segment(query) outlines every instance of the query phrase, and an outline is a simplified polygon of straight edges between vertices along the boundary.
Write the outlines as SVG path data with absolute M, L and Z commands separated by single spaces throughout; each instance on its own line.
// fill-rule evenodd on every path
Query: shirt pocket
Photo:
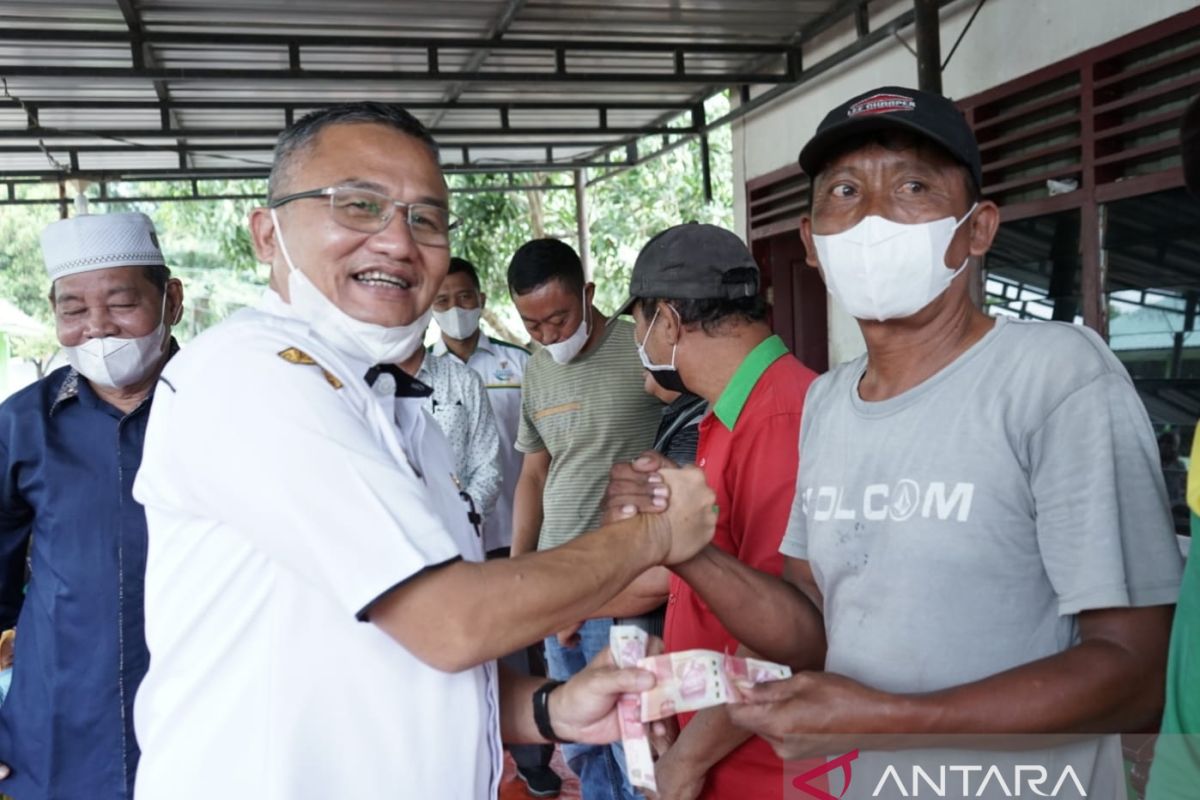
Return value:
M 545 406 L 534 413 L 534 422 L 540 435 L 548 445 L 557 444 L 565 444 L 563 438 L 574 434 L 580 423 L 583 412 L 583 402 L 578 400 L 572 400 Z

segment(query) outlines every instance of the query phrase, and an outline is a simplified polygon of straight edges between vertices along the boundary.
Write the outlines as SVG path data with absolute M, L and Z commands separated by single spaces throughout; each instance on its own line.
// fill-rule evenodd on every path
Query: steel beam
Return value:
M 125 142 L 114 144 L 79 144 L 65 142 L 46 145 L 51 152 L 106 153 L 141 152 L 175 153 L 182 149 L 190 153 L 207 154 L 250 152 L 270 155 L 273 151 L 274 139 L 269 142 L 255 143 L 238 142 L 221 144 L 189 143 L 181 147 L 173 142 L 163 141 L 158 143 L 140 144 Z M 539 140 L 533 143 L 470 140 L 463 142 L 447 142 L 440 145 L 442 152 L 464 148 L 475 150 L 504 149 L 520 148 L 525 149 L 572 149 L 605 147 L 612 144 L 611 140 Z M 41 152 L 41 147 L 34 143 L 17 145 L 0 144 L 0 154 Z
M 502 38 L 512 24 L 526 0 L 508 0 L 491 25 L 487 39 L 498 40 Z M 435 129 L 451 106 L 455 105 L 467 87 L 466 82 L 457 82 L 444 93 L 440 109 L 428 125 Z M 464 72 L 474 72 L 480 70 L 492 50 L 488 49 L 477 49 L 469 57 L 464 68 Z M 504 116 L 503 127 L 507 127 L 507 109 L 501 109 Z
M 312 109 L 319 108 L 326 104 L 318 100 L 305 102 L 294 100 L 218 100 L 214 101 L 169 99 L 164 101 L 150 100 L 114 100 L 98 98 L 86 100 L 45 99 L 36 101 L 37 109 L 146 110 L 217 110 L 246 111 Z M 527 101 L 523 100 L 461 101 L 453 103 L 455 110 L 511 111 L 589 111 L 604 112 L 615 110 L 685 111 L 694 107 L 694 102 L 682 100 L 640 101 Z M 445 104 L 441 101 L 410 100 L 398 95 L 394 100 L 384 100 L 380 102 L 393 102 L 410 110 L 441 109 Z M 0 96 L 0 108 L 20 108 L 18 101 Z
M 206 194 L 201 191 L 192 194 L 179 196 L 165 195 L 145 195 L 88 197 L 89 204 L 110 204 L 134 202 L 147 202 L 162 203 L 175 202 L 264 200 L 265 194 L 224 193 L 218 194 Z M 511 193 L 533 191 L 573 191 L 574 187 L 569 185 L 537 183 L 535 184 L 511 184 L 500 186 L 457 188 L 450 188 L 450 194 Z M 43 199 L 18 199 L 11 191 L 7 198 L 0 198 L 0 206 L 61 205 L 61 200 L 57 198 Z
M 26 41 L 69 44 L 87 43 L 106 44 L 129 44 L 137 40 L 157 46 L 179 45 L 223 47 L 236 46 L 338 48 L 349 50 L 360 48 L 381 48 L 408 49 L 424 52 L 430 50 L 458 50 L 561 51 L 586 54 L 604 52 L 637 53 L 746 54 L 756 55 L 767 54 L 785 55 L 790 46 L 776 42 L 671 42 L 647 40 L 607 40 L 569 41 L 529 38 L 494 39 L 486 37 L 454 37 L 420 38 L 400 36 L 347 36 L 334 35 L 157 31 L 144 30 L 139 34 L 112 30 L 8 28 L 0 31 L 0 41 Z
M 17 63 L 0 65 L 0 73 L 8 77 L 46 77 L 97 80 L 160 80 L 194 82 L 206 80 L 227 81 L 272 81 L 282 83 L 333 82 L 396 83 L 462 81 L 493 84 L 524 83 L 589 84 L 685 85 L 689 84 L 784 83 L 790 79 L 786 73 L 665 72 L 529 71 L 485 71 L 373 70 L 302 69 L 298 71 L 287 68 L 167 68 L 46 66 Z
M 938 0 L 914 0 L 914 21 L 916 37 L 916 46 L 918 73 L 918 89 L 937 94 L 942 94 L 939 4 Z
M 188 140 L 257 138 L 274 142 L 280 132 L 279 128 L 201 128 L 179 129 L 143 128 L 104 128 L 94 129 L 48 128 L 0 129 L 0 139 L 29 139 L 40 138 L 57 140 L 97 138 L 120 139 L 139 139 L 184 138 Z M 641 136 L 699 132 L 695 127 L 653 127 L 567 127 L 551 126 L 547 127 L 515 127 L 507 129 L 498 128 L 466 127 L 443 128 L 431 131 L 438 140 L 462 137 L 478 137 L 484 140 L 502 137 L 538 137 L 537 141 L 525 142 L 515 138 L 509 143 L 513 146 L 544 146 L 544 137 L 573 136 L 592 136 L 601 134 Z M 445 146 L 461 146 L 460 144 L 447 142 Z M 602 143 L 612 144 L 611 140 Z
M 172 181 L 185 180 L 193 177 L 208 180 L 264 179 L 269 173 L 269 164 L 256 168 L 190 167 L 185 173 L 175 169 L 150 168 L 81 170 L 79 176 L 98 181 Z M 455 163 L 442 164 L 442 171 L 447 174 L 507 173 L 521 174 L 571 171 L 577 169 L 611 169 L 624 166 L 622 162 L 592 158 L 575 161 L 506 162 L 502 163 L 476 162 L 466 165 Z M 55 182 L 64 177 L 64 173 L 57 170 L 37 170 L 22 169 L 0 172 L 0 182 L 31 183 Z

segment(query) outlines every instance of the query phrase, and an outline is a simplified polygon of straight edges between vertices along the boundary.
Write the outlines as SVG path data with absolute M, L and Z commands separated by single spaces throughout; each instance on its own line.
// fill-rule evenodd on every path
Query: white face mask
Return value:
M 956 270 L 947 269 L 944 257 L 955 232 L 977 207 L 976 203 L 960 221 L 949 217 L 926 223 L 902 224 L 874 215 L 866 217 L 853 227 L 839 234 L 813 237 L 828 290 L 854 318 L 881 321 L 912 316 L 936 299 L 967 266 L 967 260 Z
M 163 352 L 166 333 L 165 316 L 166 297 L 164 293 L 159 325 L 148 335 L 132 338 L 107 337 L 91 339 L 78 346 L 63 348 L 71 366 L 92 383 L 109 388 L 121 388 L 135 384 L 145 378 L 157 364 Z
M 465 340 L 472 336 L 478 329 L 483 308 L 467 309 L 456 307 L 452 307 L 444 311 L 433 311 L 433 317 L 443 332 L 451 338 L 458 340 Z
M 573 360 L 583 348 L 590 335 L 590 320 L 591 316 L 587 301 L 585 286 L 583 298 L 583 319 L 575 331 L 567 339 L 551 344 L 545 345 L 551 356 L 557 364 L 566 364 Z
M 661 309 L 656 309 L 642 341 L 637 343 L 637 351 L 642 364 L 660 386 L 669 391 L 682 392 L 686 390 L 675 364 L 678 342 L 673 343 L 670 363 L 665 365 L 652 363 L 645 346 Z
M 429 308 L 410 325 L 387 327 L 355 319 L 340 309 L 328 298 L 295 266 L 284 242 L 275 210 L 271 209 L 270 213 L 275 227 L 274 235 L 290 271 L 288 278 L 289 302 L 298 317 L 308 323 L 319 336 L 345 356 L 373 365 L 394 363 L 404 360 L 422 346 L 424 334 L 433 312 Z

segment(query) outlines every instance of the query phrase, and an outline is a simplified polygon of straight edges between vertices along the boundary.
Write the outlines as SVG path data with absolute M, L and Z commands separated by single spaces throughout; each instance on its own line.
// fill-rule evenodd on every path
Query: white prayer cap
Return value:
M 153 224 L 146 215 L 138 212 L 128 212 L 94 215 L 82 215 L 55 222 L 45 228 L 40 237 L 46 268 L 52 282 L 61 277 L 94 270 L 130 266 L 166 266 Z

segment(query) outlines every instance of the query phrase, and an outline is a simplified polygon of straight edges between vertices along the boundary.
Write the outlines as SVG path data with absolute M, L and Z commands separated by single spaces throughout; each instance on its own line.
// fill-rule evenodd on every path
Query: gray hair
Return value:
M 286 128 L 280 135 L 274 148 L 273 163 L 268 182 L 268 194 L 271 199 L 277 197 L 296 156 L 310 147 L 321 130 L 330 125 L 372 123 L 386 126 L 417 139 L 427 145 L 436 160 L 438 152 L 437 144 L 426 127 L 407 110 L 398 105 L 375 102 L 355 102 L 336 105 L 307 114 Z

